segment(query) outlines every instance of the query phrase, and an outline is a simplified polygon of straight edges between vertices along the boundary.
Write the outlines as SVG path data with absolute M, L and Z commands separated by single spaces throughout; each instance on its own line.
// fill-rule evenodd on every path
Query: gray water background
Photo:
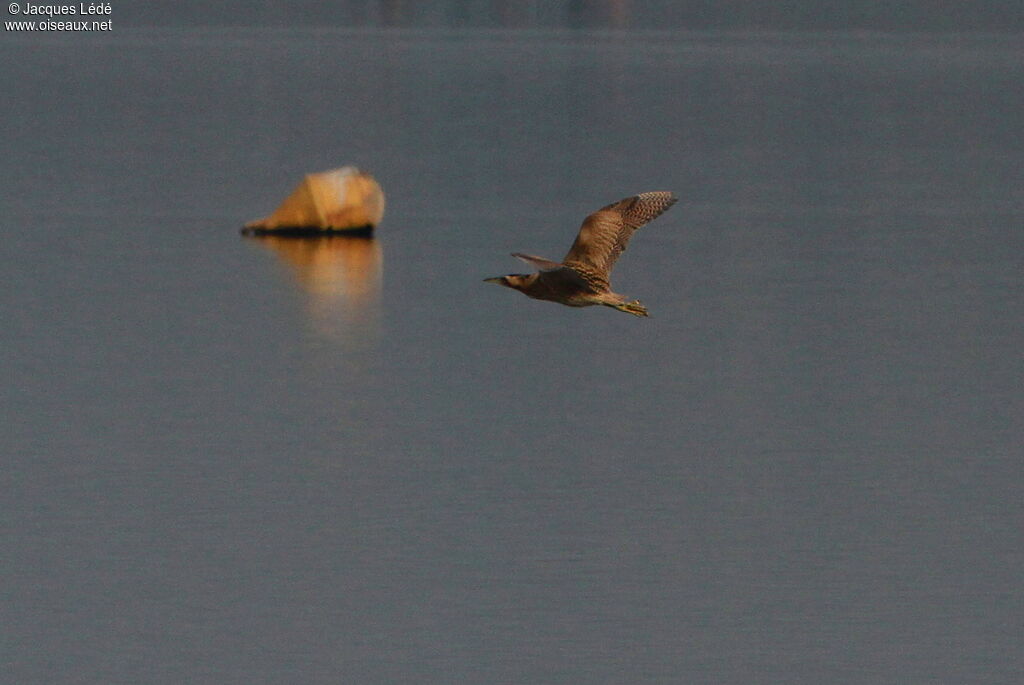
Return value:
M 10 683 L 1015 683 L 1024 681 L 1022 308 L 1024 51 L 1018 34 L 662 31 L 551 28 L 454 30 L 426 27 L 121 29 L 104 36 L 2 35 L 3 120 L 0 325 L 2 667 Z M 533 301 L 480 280 L 520 269 L 512 250 L 561 257 L 585 214 L 628 193 L 673 189 L 681 202 L 637 235 L 614 273 L 617 290 L 645 301 L 652 319 Z M 272 242 L 239 237 L 242 222 L 270 212 L 304 173 L 355 162 L 379 178 L 389 202 L 375 241 Z

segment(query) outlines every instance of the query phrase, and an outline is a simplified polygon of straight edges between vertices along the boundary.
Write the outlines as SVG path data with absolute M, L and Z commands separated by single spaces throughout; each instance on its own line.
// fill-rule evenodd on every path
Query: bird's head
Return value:
M 508 274 L 510 275 L 484 279 L 484 282 L 493 283 L 518 290 L 522 290 L 533 275 Z

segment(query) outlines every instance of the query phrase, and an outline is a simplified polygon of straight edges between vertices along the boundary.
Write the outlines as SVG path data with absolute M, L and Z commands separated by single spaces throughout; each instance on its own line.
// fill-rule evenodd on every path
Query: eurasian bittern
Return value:
M 517 252 L 512 255 L 538 268 L 539 272 L 528 274 L 513 274 L 484 280 L 517 290 L 532 298 L 557 302 L 568 306 L 579 307 L 603 305 L 638 316 L 648 316 L 647 309 L 637 300 L 629 301 L 627 297 L 611 292 L 609 278 L 616 259 L 624 251 L 631 236 L 637 229 L 662 214 L 677 201 L 671 192 L 658 191 L 639 194 L 609 205 L 591 214 L 584 220 L 573 245 L 561 263 Z

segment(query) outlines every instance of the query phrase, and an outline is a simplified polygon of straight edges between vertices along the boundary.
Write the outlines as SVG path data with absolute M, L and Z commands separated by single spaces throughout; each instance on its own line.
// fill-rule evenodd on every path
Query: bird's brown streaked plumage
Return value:
M 671 192 L 655 191 L 629 197 L 604 207 L 588 216 L 584 221 L 572 246 L 561 263 L 539 257 L 518 253 L 512 254 L 540 270 L 536 273 L 525 275 L 511 275 L 485 280 L 518 290 L 533 298 L 558 302 L 570 306 L 606 305 L 639 316 L 647 316 L 647 310 L 637 301 L 630 301 L 610 290 L 610 274 L 619 255 L 625 250 L 629 240 L 636 230 L 660 215 L 675 203 L 676 199 Z

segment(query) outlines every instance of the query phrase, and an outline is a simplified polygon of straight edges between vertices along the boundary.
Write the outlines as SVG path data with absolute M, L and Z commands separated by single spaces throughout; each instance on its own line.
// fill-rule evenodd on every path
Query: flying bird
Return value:
M 648 317 L 647 309 L 637 300 L 632 300 L 611 291 L 609 278 L 612 268 L 635 231 L 670 208 L 677 200 L 671 192 L 655 191 L 628 197 L 594 212 L 584 220 L 575 241 L 561 263 L 543 258 L 520 253 L 511 254 L 539 270 L 531 274 L 513 274 L 484 280 L 517 290 L 532 298 L 551 301 L 574 307 L 602 305 L 638 316 Z

